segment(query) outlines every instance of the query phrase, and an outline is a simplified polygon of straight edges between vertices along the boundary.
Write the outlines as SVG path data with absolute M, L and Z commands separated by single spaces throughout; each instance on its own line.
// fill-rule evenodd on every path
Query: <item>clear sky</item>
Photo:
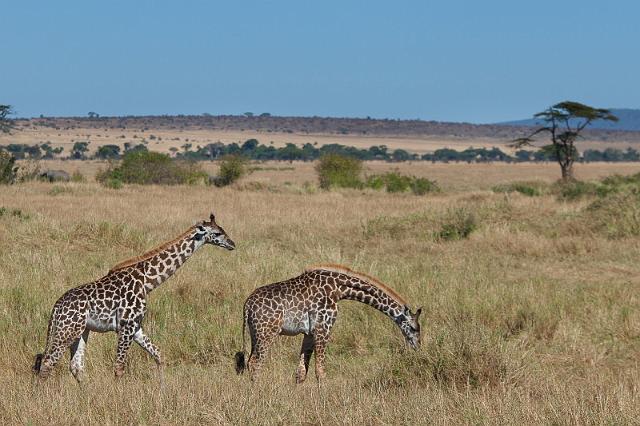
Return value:
M 332 1 L 135 1 L 58 1 L 0 0 L 0 103 L 11 104 L 21 117 L 80 115 L 93 111 L 106 115 L 270 113 L 276 115 L 405 118 L 446 121 L 493 122 L 524 118 L 560 100 L 575 100 L 599 107 L 640 107 L 640 1 L 534 1 L 426 1 Z

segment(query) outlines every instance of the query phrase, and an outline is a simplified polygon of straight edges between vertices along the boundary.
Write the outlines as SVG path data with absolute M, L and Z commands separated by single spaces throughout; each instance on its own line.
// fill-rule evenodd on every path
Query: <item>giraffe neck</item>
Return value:
M 199 248 L 203 245 L 203 240 L 194 240 L 190 234 L 172 244 L 168 247 L 144 262 L 145 288 L 149 292 L 156 288 L 173 275 L 195 252 Z
M 347 275 L 343 275 L 337 279 L 337 284 L 340 294 L 340 300 L 354 300 L 368 305 L 374 308 L 388 316 L 395 321 L 403 312 L 404 306 L 380 288 L 359 278 Z

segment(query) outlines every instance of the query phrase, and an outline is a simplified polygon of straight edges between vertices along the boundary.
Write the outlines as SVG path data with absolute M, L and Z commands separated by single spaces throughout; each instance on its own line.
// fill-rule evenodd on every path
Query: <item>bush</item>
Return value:
M 166 185 L 183 184 L 193 184 L 206 181 L 207 175 L 195 163 L 181 162 L 171 159 L 168 155 L 160 153 L 141 150 L 137 151 L 130 151 L 125 154 L 120 165 L 114 167 L 112 163 L 108 170 L 98 172 L 95 180 L 113 187 L 115 181 L 130 184 L 162 184 Z
M 0 151 L 0 184 L 11 184 L 15 182 L 17 177 L 18 168 L 15 164 L 15 158 L 9 153 L 5 151 Z
M 465 208 L 457 208 L 449 211 L 448 217 L 437 234 L 437 238 L 441 240 L 448 241 L 466 239 L 478 226 L 476 217 L 474 213 Z
M 414 178 L 411 184 L 411 188 L 412 192 L 416 195 L 424 195 L 431 192 L 439 192 L 439 188 L 436 182 L 425 178 Z
M 30 218 L 30 215 L 23 212 L 22 210 L 18 209 L 8 209 L 5 207 L 0 207 L 0 217 L 7 216 L 11 215 L 10 216 L 25 220 Z
M 115 189 L 119 189 L 123 187 L 123 183 L 120 179 L 114 178 L 110 178 L 103 182 L 104 186 L 108 188 Z
M 607 237 L 612 238 L 636 237 L 640 235 L 640 194 L 636 192 L 623 193 L 615 194 L 593 201 L 586 209 L 588 225 L 593 227 L 597 231 L 604 233 Z
M 71 176 L 71 181 L 74 182 L 78 183 L 82 183 L 86 182 L 86 178 L 85 177 L 79 170 L 75 170 Z
M 602 190 L 598 184 L 593 182 L 587 182 L 575 180 L 567 182 L 559 181 L 555 184 L 554 189 L 559 199 L 571 201 L 590 196 L 603 195 Z
M 547 190 L 548 185 L 543 182 L 529 181 L 525 181 L 521 182 L 515 182 L 504 184 L 497 185 L 492 188 L 493 192 L 500 193 L 508 193 L 517 192 L 524 195 L 533 197 L 543 195 Z
M 367 177 L 365 184 L 366 187 L 379 190 L 386 186 L 386 191 L 391 193 L 402 192 L 406 192 L 410 190 L 417 195 L 423 195 L 430 192 L 438 192 L 439 189 L 435 181 L 424 178 L 419 178 L 412 176 L 401 175 L 399 172 L 395 171 L 379 175 L 374 175 Z
M 386 185 L 386 190 L 391 193 L 404 192 L 408 191 L 410 189 L 412 181 L 411 177 L 402 175 L 397 172 L 390 172 L 385 175 Z
M 332 187 L 355 188 L 359 188 L 363 185 L 360 179 L 360 175 L 362 170 L 362 162 L 357 159 L 336 154 L 329 154 L 320 158 L 318 163 L 315 168 L 319 178 L 319 184 L 322 189 L 328 189 Z
M 384 188 L 386 184 L 385 180 L 384 175 L 373 175 L 367 177 L 365 184 L 366 187 L 376 190 L 380 190 Z
M 219 175 L 213 179 L 213 184 L 218 187 L 221 187 L 229 185 L 235 182 L 247 173 L 247 159 L 238 155 L 227 155 L 221 159 L 220 166 Z
M 36 160 L 30 159 L 23 162 L 19 168 L 17 172 L 17 180 L 20 182 L 25 182 L 39 179 L 41 172 L 40 163 Z

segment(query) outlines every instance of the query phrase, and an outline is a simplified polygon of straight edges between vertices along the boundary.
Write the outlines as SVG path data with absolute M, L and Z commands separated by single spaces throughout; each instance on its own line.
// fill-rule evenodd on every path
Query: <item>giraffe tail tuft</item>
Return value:
M 243 374 L 244 371 L 246 367 L 245 358 L 245 353 L 244 351 L 240 351 L 235 354 L 235 369 L 237 374 Z
M 32 368 L 33 373 L 36 374 L 36 375 L 40 373 L 42 361 L 44 354 L 40 353 L 37 353 L 35 357 L 35 362 L 33 367 Z

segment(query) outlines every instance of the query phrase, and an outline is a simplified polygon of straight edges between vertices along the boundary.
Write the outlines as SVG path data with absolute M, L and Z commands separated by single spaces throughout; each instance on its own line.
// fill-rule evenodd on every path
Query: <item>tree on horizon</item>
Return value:
M 581 137 L 581 132 L 591 123 L 596 120 L 604 120 L 617 122 L 618 118 L 607 109 L 595 108 L 575 101 L 565 101 L 556 104 L 541 112 L 535 114 L 533 118 L 540 118 L 545 124 L 526 136 L 512 141 L 512 147 L 519 148 L 526 146 L 533 146 L 534 136 L 541 133 L 548 133 L 552 143 L 548 146 L 561 168 L 561 174 L 563 182 L 574 180 L 573 165 L 579 155 L 574 143 Z

